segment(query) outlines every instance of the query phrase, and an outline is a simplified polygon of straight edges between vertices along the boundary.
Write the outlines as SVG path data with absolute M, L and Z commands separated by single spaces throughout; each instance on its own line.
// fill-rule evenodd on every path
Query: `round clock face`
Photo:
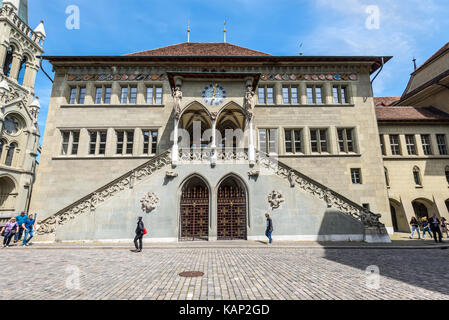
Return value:
M 223 87 L 218 84 L 210 84 L 203 89 L 202 94 L 203 99 L 205 103 L 211 106 L 217 106 L 223 103 L 226 97 L 226 92 Z

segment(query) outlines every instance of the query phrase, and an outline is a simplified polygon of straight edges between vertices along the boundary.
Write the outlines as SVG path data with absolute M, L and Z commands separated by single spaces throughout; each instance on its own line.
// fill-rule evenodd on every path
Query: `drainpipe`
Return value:
M 43 62 L 42 56 L 37 57 L 39 58 L 40 62 L 40 67 L 43 72 L 52 83 L 54 83 L 53 79 L 49 76 L 45 70 L 44 71 L 42 60 Z
M 382 71 L 384 66 L 384 57 L 381 57 L 381 61 L 382 61 L 381 67 L 380 69 L 371 81 L 371 86 L 375 80 Z

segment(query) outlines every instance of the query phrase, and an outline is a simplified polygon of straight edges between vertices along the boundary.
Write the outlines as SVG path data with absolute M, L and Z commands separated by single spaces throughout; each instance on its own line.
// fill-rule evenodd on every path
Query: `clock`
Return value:
M 211 84 L 205 87 L 202 92 L 202 97 L 204 101 L 207 105 L 213 106 L 217 106 L 223 103 L 226 97 L 226 92 L 224 88 L 218 84 L 217 83 L 215 84 Z

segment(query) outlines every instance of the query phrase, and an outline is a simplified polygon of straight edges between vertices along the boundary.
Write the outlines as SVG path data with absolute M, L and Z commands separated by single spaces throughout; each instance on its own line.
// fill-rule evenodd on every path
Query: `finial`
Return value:
M 417 60 L 415 57 L 413 59 L 414 67 L 415 72 L 417 70 L 417 66 L 416 62 Z
M 226 25 L 226 19 L 224 22 L 224 43 L 226 43 L 226 32 L 227 34 Z
M 189 44 L 190 40 L 190 30 L 191 32 L 190 27 L 190 19 L 188 22 L 188 27 L 187 29 L 188 37 L 187 41 Z
M 302 53 L 301 49 L 303 45 L 303 43 L 300 43 L 299 49 L 300 49 L 299 55 L 302 56 L 303 56 L 303 51 Z

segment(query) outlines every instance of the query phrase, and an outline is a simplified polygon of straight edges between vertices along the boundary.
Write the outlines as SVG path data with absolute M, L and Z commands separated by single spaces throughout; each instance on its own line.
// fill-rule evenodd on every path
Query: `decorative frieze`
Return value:
M 284 74 L 278 73 L 271 73 L 269 74 L 262 74 L 260 79 L 263 81 L 297 81 L 301 80 L 310 81 L 342 81 L 340 80 L 349 81 L 358 81 L 358 75 L 354 73 L 349 74 L 345 73 L 339 74 L 307 74 L 285 73 Z
M 164 81 L 169 79 L 165 73 L 161 74 L 136 74 L 132 73 L 126 74 L 114 73 L 116 74 L 67 74 L 67 81 L 71 82 L 75 81 L 79 82 L 80 81 L 137 81 Z

